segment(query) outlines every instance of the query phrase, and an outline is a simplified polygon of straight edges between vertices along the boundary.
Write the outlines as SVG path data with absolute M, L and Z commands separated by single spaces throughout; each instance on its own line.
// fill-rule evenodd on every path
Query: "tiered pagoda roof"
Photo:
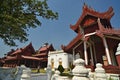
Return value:
M 72 48 L 76 46 L 75 45 L 82 41 L 89 38 L 89 35 L 85 32 L 87 31 L 88 33 L 97 35 L 101 37 L 105 35 L 106 36 L 109 38 L 109 37 L 112 38 L 120 39 L 120 31 L 118 28 L 117 30 L 112 27 L 110 23 L 110 20 L 113 15 L 114 15 L 113 8 L 111 7 L 105 12 L 98 12 L 94 10 L 95 9 L 89 7 L 85 4 L 84 3 L 83 10 L 82 14 L 78 20 L 75 25 L 70 25 L 70 28 L 76 32 L 77 34 L 77 36 L 66 46 L 63 45 L 61 46 L 64 51 L 68 52 L 72 52 Z M 96 28 L 94 28 L 96 27 L 91 25 L 98 25 L 98 27 Z M 83 35 L 82 29 L 85 31 Z M 84 40 L 84 35 L 86 37 Z M 107 23 L 109 24 L 106 24 Z M 91 28 L 88 28 L 89 27 Z
M 87 18 L 87 20 L 88 20 L 90 21 L 88 21 L 86 21 L 86 24 L 87 24 L 87 25 L 92 23 L 93 22 L 95 21 L 91 20 L 91 21 L 88 19 L 87 16 L 91 16 L 97 18 L 110 20 L 113 15 L 114 15 L 113 8 L 111 7 L 105 12 L 98 12 L 93 9 L 94 8 L 89 7 L 85 4 L 84 3 L 83 10 L 82 14 L 78 20 L 75 25 L 71 25 L 70 28 L 76 32 L 78 33 L 79 31 L 79 25 L 83 26 L 82 25 L 84 20 Z M 90 22 L 88 23 L 87 23 L 88 22 Z

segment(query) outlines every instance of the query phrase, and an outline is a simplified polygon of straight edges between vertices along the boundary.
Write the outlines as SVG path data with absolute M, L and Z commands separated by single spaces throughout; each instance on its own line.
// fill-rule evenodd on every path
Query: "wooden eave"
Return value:
M 47 56 L 47 53 L 39 53 L 34 55 L 32 55 L 36 57 Z
M 40 58 L 28 56 L 22 56 L 24 55 L 20 56 L 24 59 L 34 60 L 38 60 L 38 61 L 43 59 L 44 58 Z
M 5 61 L 4 60 L 0 60 L 0 63 L 5 63 Z
M 15 56 L 14 57 L 8 56 L 5 60 L 5 61 L 14 60 L 19 60 L 24 59 L 31 60 L 35 60 L 39 61 L 43 59 L 44 58 L 40 58 L 28 56 L 21 55 L 20 58 L 19 58 Z
M 9 55 L 16 55 L 22 53 L 24 53 L 24 51 L 30 48 L 31 49 L 33 50 L 31 50 L 33 54 L 34 52 L 35 54 L 35 51 L 32 45 L 32 43 L 31 43 L 25 47 L 18 49 Z
M 110 29 L 104 29 L 104 31 L 98 30 L 97 29 L 95 35 L 102 36 L 109 35 L 111 36 L 115 36 L 116 38 L 120 38 L 120 30 Z M 81 39 L 81 42 L 84 35 L 79 34 L 66 46 L 61 46 L 64 51 L 66 52 L 70 52 L 70 51 L 76 44 L 76 43 L 80 42 Z M 101 35 L 101 34 L 102 34 L 103 35 Z
M 48 61 L 48 59 L 46 58 L 44 58 L 40 61 L 45 62 L 43 61 Z
M 12 55 L 20 54 L 22 51 L 22 49 L 17 49 L 16 51 L 11 54 Z
M 120 29 L 117 30 L 109 28 L 105 28 L 102 30 L 96 30 L 96 31 L 98 35 L 102 33 L 103 34 L 112 35 L 116 35 L 120 37 Z
M 16 56 L 12 57 L 11 56 L 7 56 L 5 60 L 4 58 L 4 61 L 15 60 L 18 58 Z
M 111 6 L 106 12 L 102 12 L 102 13 L 96 11 L 91 8 L 88 8 L 87 5 L 85 5 L 83 6 L 83 10 L 82 14 L 75 25 L 71 25 L 70 28 L 76 32 L 78 33 L 78 31 L 77 31 L 79 27 L 79 26 L 85 17 L 88 15 L 96 17 L 103 19 L 105 19 L 110 20 L 113 15 L 114 15 L 113 8 Z

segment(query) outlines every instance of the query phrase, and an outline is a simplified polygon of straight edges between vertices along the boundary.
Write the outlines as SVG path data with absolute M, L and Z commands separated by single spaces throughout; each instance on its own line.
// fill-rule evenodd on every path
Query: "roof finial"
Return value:
M 84 5 L 83 8 L 87 8 L 87 6 L 85 2 L 84 1 Z
M 86 3 L 84 1 L 83 9 L 87 9 L 87 7 L 88 7 Z

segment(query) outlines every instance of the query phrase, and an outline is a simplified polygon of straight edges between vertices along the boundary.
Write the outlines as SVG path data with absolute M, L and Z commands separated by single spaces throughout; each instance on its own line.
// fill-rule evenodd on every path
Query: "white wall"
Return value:
M 60 58 L 62 62 L 62 66 L 65 68 L 69 68 L 69 63 L 72 62 L 72 55 L 64 52 L 61 50 L 57 51 L 55 51 L 49 52 L 48 57 L 48 65 L 51 65 L 51 60 L 54 59 L 54 68 L 58 68 L 59 64 L 59 62 Z

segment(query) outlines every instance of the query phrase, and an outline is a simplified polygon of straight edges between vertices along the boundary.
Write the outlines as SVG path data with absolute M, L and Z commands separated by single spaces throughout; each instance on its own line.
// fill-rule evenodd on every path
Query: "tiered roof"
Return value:
M 79 31 L 79 25 L 82 25 L 82 23 L 87 16 L 91 16 L 97 18 L 110 20 L 113 15 L 114 15 L 113 8 L 111 7 L 105 12 L 98 12 L 94 10 L 94 9 L 89 7 L 85 4 L 84 3 L 83 10 L 82 14 L 78 20 L 75 25 L 71 25 L 70 28 L 76 32 L 78 33 Z M 88 19 L 88 18 L 87 17 L 87 19 Z
M 114 15 L 113 8 L 111 7 L 105 12 L 98 12 L 93 9 L 89 7 L 85 4 L 84 3 L 83 10 L 82 14 L 78 20 L 75 25 L 70 25 L 70 28 L 76 32 L 77 34 L 77 36 L 66 46 L 63 45 L 61 46 L 64 51 L 68 52 L 72 52 L 72 48 L 79 43 L 85 40 L 89 39 L 89 36 L 95 34 L 93 35 L 101 36 L 99 37 L 105 36 L 109 38 L 109 37 L 112 38 L 119 40 L 118 39 L 120 40 L 120 32 L 119 28 L 118 30 L 113 29 L 113 28 L 110 23 L 110 20 L 113 15 Z M 84 31 L 87 27 L 91 27 L 88 29 L 87 29 L 89 33 L 89 30 L 93 31 L 92 30 L 94 29 L 94 31 L 88 35 L 87 33 L 82 33 L 81 26 L 82 27 Z M 110 25 L 106 25 L 109 27 L 107 27 L 104 25 L 103 24 L 101 21 L 108 21 L 106 22 Z M 98 28 L 94 28 L 95 27 L 91 25 L 98 25 Z

